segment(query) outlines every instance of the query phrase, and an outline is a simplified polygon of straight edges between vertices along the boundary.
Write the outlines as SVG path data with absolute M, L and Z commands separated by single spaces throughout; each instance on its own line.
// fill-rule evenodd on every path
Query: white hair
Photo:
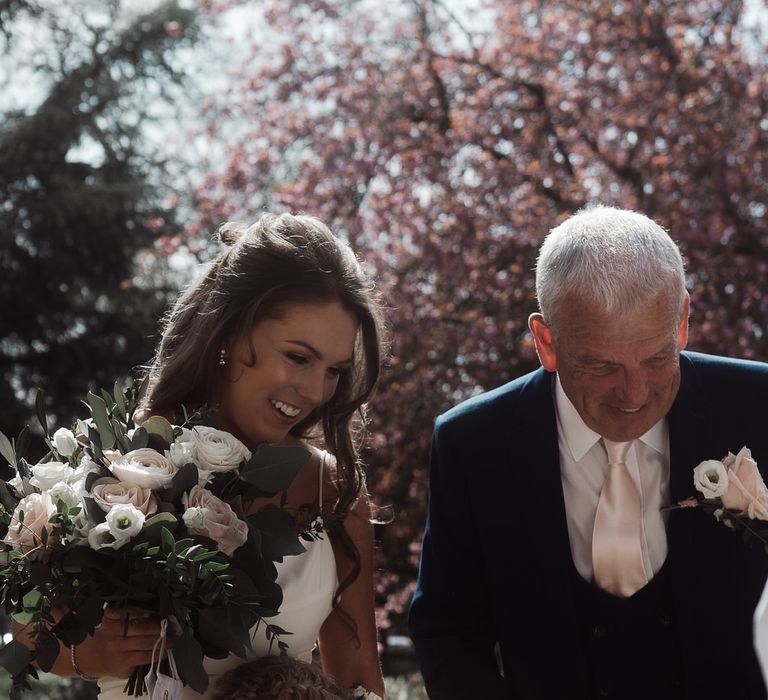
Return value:
M 558 326 L 558 306 L 565 297 L 572 295 L 594 304 L 605 313 L 626 313 L 635 311 L 662 294 L 668 294 L 673 309 L 677 305 L 678 320 L 683 307 L 685 292 L 685 277 L 683 261 L 678 247 L 663 228 L 647 217 L 636 212 L 603 206 L 596 206 L 578 212 L 550 231 L 540 249 L 536 267 L 536 289 L 540 311 L 550 327 L 554 329 Z

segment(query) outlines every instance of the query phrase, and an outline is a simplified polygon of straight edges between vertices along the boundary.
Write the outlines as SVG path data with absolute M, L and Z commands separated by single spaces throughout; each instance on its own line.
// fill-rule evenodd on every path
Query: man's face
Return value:
M 608 315 L 574 296 L 564 298 L 559 308 L 560 326 L 555 337 L 538 313 L 531 317 L 530 324 L 542 364 L 550 371 L 557 371 L 564 391 L 588 427 L 609 440 L 626 441 L 640 437 L 670 410 L 680 384 L 679 353 L 687 343 L 688 299 L 686 295 L 682 316 L 678 318 L 676 306 L 664 295 L 650 302 L 638 312 L 626 315 Z

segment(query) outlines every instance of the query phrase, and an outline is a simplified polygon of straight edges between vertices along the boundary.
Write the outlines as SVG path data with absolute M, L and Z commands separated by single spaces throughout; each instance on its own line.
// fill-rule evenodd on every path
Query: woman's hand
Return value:
M 107 607 L 101 624 L 96 628 L 93 636 L 89 636 L 76 647 L 76 659 L 79 670 L 86 676 L 128 678 L 134 667 L 149 664 L 151 660 L 152 650 L 160 635 L 161 629 L 160 621 L 156 618 L 146 616 L 138 611 L 128 612 L 128 623 L 126 631 L 120 619 L 120 612 Z M 166 643 L 166 650 L 173 645 L 174 638 L 169 631 Z

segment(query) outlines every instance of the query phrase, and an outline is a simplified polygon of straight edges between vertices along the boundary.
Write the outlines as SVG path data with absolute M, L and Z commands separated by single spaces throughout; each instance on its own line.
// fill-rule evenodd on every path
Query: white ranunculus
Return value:
M 168 458 L 154 450 L 149 448 L 141 448 L 116 457 L 110 465 L 114 476 L 124 483 L 150 489 L 167 488 L 170 484 L 177 469 Z
M 59 500 L 63 501 L 69 508 L 77 506 L 81 504 L 81 493 L 74 487 L 68 483 L 64 482 L 59 482 L 49 489 L 49 494 L 53 503 L 57 505 Z
M 110 526 L 106 521 L 90 529 L 87 536 L 88 544 L 92 549 L 97 550 L 104 548 L 118 549 L 130 541 L 129 537 L 116 538 L 112 535 Z
M 73 470 L 68 464 L 60 462 L 52 462 L 43 463 L 32 466 L 31 469 L 33 475 L 29 482 L 34 486 L 44 491 L 48 490 L 56 484 L 63 481 L 66 482 L 71 476 Z
M 194 463 L 193 444 L 186 442 L 174 442 L 165 453 L 165 455 L 174 465 L 178 469 L 189 463 Z
M 190 529 L 202 530 L 204 524 L 209 512 L 209 509 L 204 507 L 189 507 L 183 514 L 183 520 L 186 527 Z
M 694 470 L 694 485 L 697 490 L 703 494 L 705 498 L 710 499 L 721 497 L 728 489 L 729 481 L 727 471 L 723 463 L 717 460 L 707 460 L 700 463 Z
M 218 472 L 226 472 L 237 468 L 242 461 L 250 459 L 251 453 L 245 445 L 230 433 L 206 426 L 199 426 L 195 428 L 196 438 L 194 451 L 196 464 L 202 469 Z
M 91 489 L 92 496 L 101 509 L 108 513 L 115 506 L 119 504 L 130 504 L 137 508 L 146 516 L 154 514 L 157 510 L 157 502 L 150 489 L 115 481 L 106 480 L 94 484 Z
M 71 457 L 74 453 L 78 446 L 78 444 L 72 431 L 62 427 L 54 432 L 52 440 L 57 452 L 62 456 L 67 457 Z
M 115 504 L 106 515 L 106 522 L 109 526 L 110 532 L 115 539 L 130 538 L 138 534 L 141 530 L 144 524 L 145 516 L 143 512 L 131 504 Z

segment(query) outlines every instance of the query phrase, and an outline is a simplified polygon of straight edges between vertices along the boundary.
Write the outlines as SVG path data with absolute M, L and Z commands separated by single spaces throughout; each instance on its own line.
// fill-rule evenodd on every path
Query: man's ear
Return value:
M 690 311 L 690 295 L 686 292 L 683 302 L 683 306 L 679 322 L 677 340 L 678 351 L 682 351 L 687 346 L 688 338 L 689 315 Z
M 540 313 L 532 313 L 527 321 L 534 340 L 537 354 L 542 365 L 547 371 L 553 372 L 557 370 L 557 358 L 552 331 Z

